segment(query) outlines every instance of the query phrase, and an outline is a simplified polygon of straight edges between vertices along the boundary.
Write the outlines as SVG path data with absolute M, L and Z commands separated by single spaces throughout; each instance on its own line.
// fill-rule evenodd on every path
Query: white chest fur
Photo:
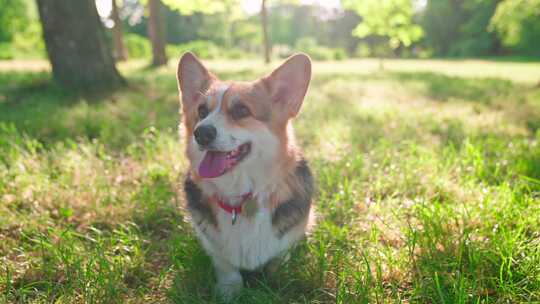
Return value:
M 236 268 L 251 270 L 257 269 L 267 263 L 268 261 L 284 252 L 295 242 L 302 238 L 304 234 L 304 229 L 293 229 L 281 237 L 277 236 L 272 226 L 272 216 L 271 211 L 261 206 L 258 211 L 252 217 L 248 218 L 241 214 L 234 225 L 232 225 L 231 214 L 219 208 L 216 217 L 219 228 L 209 227 L 203 232 L 200 227 L 194 227 L 201 242 L 209 254 L 216 258 L 226 261 Z

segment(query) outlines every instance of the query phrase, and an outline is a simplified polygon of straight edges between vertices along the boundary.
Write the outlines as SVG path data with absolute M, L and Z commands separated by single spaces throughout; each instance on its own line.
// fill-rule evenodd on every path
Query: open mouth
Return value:
M 202 161 L 199 166 L 199 175 L 203 178 L 213 178 L 218 177 L 224 174 L 229 171 L 242 161 L 251 151 L 251 142 L 242 144 L 235 149 L 231 151 L 223 151 L 207 150 Z

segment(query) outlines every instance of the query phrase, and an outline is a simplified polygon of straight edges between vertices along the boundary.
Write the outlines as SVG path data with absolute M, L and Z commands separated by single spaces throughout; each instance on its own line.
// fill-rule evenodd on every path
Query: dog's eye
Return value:
M 203 119 L 208 116 L 209 112 L 209 111 L 206 105 L 200 105 L 198 108 L 198 114 L 200 119 Z
M 236 104 L 231 110 L 231 115 L 234 120 L 238 120 L 246 117 L 250 115 L 251 114 L 250 111 L 245 105 L 241 104 Z

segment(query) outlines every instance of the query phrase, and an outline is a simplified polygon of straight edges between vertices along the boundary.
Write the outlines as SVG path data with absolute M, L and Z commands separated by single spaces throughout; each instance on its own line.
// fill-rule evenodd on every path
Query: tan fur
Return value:
M 275 182 L 273 183 L 279 191 L 270 194 L 273 199 L 268 203 L 268 207 L 274 209 L 280 203 L 290 198 L 292 189 L 301 189 L 294 175 L 295 164 L 302 157 L 296 145 L 290 121 L 291 117 L 287 117 L 286 122 L 283 122 L 283 117 L 271 114 L 273 113 L 270 109 L 271 99 L 267 88 L 263 86 L 261 81 L 248 83 L 248 82 L 230 84 L 230 86 L 223 98 L 222 112 L 227 115 L 227 123 L 232 127 L 256 129 L 264 125 L 270 129 L 279 139 L 280 144 L 279 148 L 281 157 L 275 167 L 275 173 L 270 175 L 275 177 Z M 224 83 L 218 80 L 213 80 L 209 88 L 206 92 L 202 93 L 193 106 L 189 107 L 184 107 L 183 118 L 184 127 L 186 137 L 191 137 L 193 134 L 194 127 L 197 122 L 197 106 L 204 102 L 206 96 L 215 96 L 214 91 Z M 238 99 L 249 108 L 253 116 L 239 121 L 234 121 L 227 112 L 233 99 Z M 196 181 L 201 181 L 196 169 L 191 162 L 190 172 Z M 217 102 L 216 98 L 210 98 L 209 109 L 212 110 L 216 107 Z M 187 144 L 192 145 L 192 141 Z
M 186 153 L 190 161 L 189 169 L 191 198 L 192 213 L 198 217 L 194 227 L 203 246 L 212 257 L 218 278 L 218 290 L 225 298 L 237 292 L 242 283 L 238 268 L 254 269 L 260 267 L 286 250 L 302 237 L 308 228 L 312 189 L 310 173 L 295 142 L 291 121 L 298 113 L 308 86 L 311 73 L 309 58 L 304 55 L 294 56 L 269 75 L 252 82 L 222 82 L 209 72 L 193 54 L 188 53 L 181 58 L 177 75 L 182 98 L 182 118 L 186 141 Z M 236 142 L 229 138 L 247 136 L 253 141 L 251 154 L 229 173 L 209 180 L 199 177 L 198 169 L 203 153 L 194 139 L 194 132 L 197 126 L 208 121 L 199 118 L 198 109 L 203 103 L 217 120 L 221 132 L 227 132 L 223 140 Z M 213 202 L 212 196 L 224 197 L 226 192 L 232 197 L 238 197 L 247 191 L 253 192 L 257 210 L 254 216 L 241 215 L 235 227 L 231 223 L 230 216 Z M 249 109 L 250 115 L 241 119 L 235 119 L 230 112 L 239 102 Z M 275 220 L 276 213 L 284 217 L 290 212 L 297 212 L 282 221 Z M 231 205 L 243 203 L 238 200 L 231 200 Z M 288 205 L 297 203 L 302 204 L 294 208 Z M 212 225 L 204 223 L 205 217 Z M 270 145 L 266 147 L 257 141 Z

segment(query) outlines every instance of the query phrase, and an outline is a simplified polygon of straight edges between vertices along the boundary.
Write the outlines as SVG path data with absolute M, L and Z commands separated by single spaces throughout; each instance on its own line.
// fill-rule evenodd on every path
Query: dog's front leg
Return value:
M 232 265 L 230 263 L 219 257 L 214 256 L 213 259 L 217 280 L 217 294 L 225 300 L 231 300 L 235 295 L 239 293 L 243 286 L 243 280 L 239 270 Z

